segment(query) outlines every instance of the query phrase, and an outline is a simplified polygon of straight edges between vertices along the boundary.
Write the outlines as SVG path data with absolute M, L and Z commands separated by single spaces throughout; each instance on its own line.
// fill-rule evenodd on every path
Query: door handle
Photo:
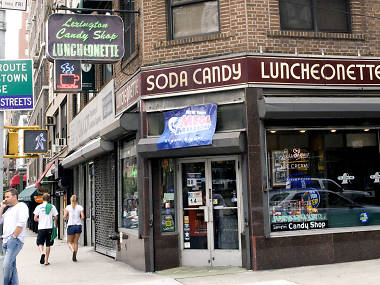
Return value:
M 208 211 L 209 211 L 207 206 L 203 206 L 198 208 L 201 209 L 204 211 L 204 222 L 207 222 L 205 223 L 209 222 L 209 215 Z

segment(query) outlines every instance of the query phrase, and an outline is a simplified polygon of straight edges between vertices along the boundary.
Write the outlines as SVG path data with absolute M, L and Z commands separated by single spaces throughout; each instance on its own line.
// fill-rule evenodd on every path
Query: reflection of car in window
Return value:
M 294 189 L 284 189 L 280 190 L 271 190 L 269 193 L 270 216 L 293 216 L 307 213 L 311 213 L 311 211 L 306 212 L 303 208 L 307 208 L 306 199 L 310 192 L 313 193 L 318 193 L 318 202 L 314 208 L 313 213 L 326 214 L 328 221 L 328 227 L 343 227 L 367 225 L 376 225 L 380 224 L 380 207 L 371 205 L 360 204 L 355 202 L 339 193 L 327 190 Z M 364 223 L 360 220 L 360 216 L 365 212 L 369 216 L 368 220 Z
M 287 189 L 307 189 L 328 190 L 334 192 L 339 193 L 343 196 L 357 203 L 366 204 L 371 204 L 371 197 L 372 197 L 370 193 L 366 191 L 354 190 L 347 190 L 345 189 L 332 179 L 322 178 L 314 178 L 306 177 L 304 178 L 300 177 L 295 179 L 291 179 L 287 185 Z

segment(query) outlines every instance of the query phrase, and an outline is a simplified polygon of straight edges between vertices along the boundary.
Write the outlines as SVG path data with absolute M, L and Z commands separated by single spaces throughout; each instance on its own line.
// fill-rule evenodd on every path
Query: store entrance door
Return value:
M 182 214 L 181 237 L 181 258 L 182 266 L 242 266 L 240 233 L 242 228 L 241 223 L 241 211 L 240 207 L 241 185 L 240 163 L 237 157 L 224 157 L 222 158 L 208 158 L 193 160 L 180 160 L 178 170 L 178 181 L 179 197 L 180 213 Z

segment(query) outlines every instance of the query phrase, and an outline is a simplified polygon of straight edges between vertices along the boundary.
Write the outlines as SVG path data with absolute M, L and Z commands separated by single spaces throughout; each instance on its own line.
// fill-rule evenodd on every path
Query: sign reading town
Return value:
M 27 7 L 27 0 L 0 0 L 0 9 L 18 10 L 22 11 L 26 11 Z
M 115 62 L 121 59 L 124 54 L 124 33 L 123 22 L 121 18 L 117 16 L 74 14 L 53 14 L 48 18 L 47 37 L 47 56 L 50 61 L 57 60 L 77 60 L 97 62 Z
M 32 60 L 0 60 L 0 110 L 26 110 L 33 109 L 33 89 L 32 64 Z

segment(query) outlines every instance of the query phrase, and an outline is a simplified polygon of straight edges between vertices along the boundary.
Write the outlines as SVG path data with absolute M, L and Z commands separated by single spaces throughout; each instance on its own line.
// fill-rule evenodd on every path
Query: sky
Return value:
M 16 46 L 18 47 L 18 31 L 21 27 L 22 13 L 21 11 L 11 10 L 6 10 L 6 28 L 7 28 L 5 36 L 5 58 L 8 59 L 17 59 L 18 57 L 18 48 L 15 48 Z

